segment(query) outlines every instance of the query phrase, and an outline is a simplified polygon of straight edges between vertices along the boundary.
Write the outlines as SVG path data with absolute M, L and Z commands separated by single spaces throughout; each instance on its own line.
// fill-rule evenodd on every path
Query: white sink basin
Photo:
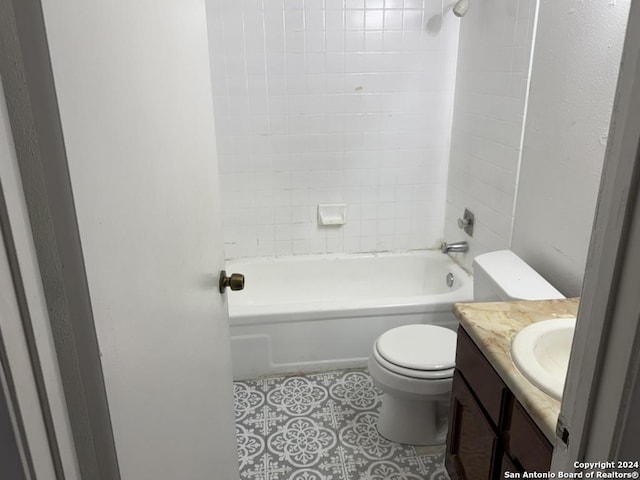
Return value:
M 557 400 L 561 400 L 568 367 L 569 358 L 575 326 L 576 318 L 565 318 L 544 320 L 533 324 L 525 328 L 516 335 L 512 341 L 511 352 L 514 363 L 521 374 L 537 387 Z

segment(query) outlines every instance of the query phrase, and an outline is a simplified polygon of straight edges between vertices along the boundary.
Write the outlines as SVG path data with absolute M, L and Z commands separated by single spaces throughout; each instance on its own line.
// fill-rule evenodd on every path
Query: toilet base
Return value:
M 412 399 L 400 398 L 384 393 L 382 400 L 382 406 L 377 425 L 379 434 L 388 440 L 398 443 L 417 445 L 437 445 L 445 443 L 448 424 L 448 418 L 449 396 L 444 396 L 437 400 Z

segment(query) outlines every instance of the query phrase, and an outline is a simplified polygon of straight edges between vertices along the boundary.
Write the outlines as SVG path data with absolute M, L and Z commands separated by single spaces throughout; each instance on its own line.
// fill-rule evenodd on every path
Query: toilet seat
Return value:
M 409 377 L 424 379 L 439 379 L 452 377 L 454 372 L 457 337 L 456 333 L 451 330 L 439 326 L 418 324 L 399 327 L 387 331 L 376 340 L 373 351 L 374 357 L 381 366 L 395 373 Z

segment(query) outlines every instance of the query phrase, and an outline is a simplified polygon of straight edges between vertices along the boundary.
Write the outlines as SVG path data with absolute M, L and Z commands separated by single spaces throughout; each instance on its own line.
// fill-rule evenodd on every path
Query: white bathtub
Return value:
M 316 371 L 364 366 L 377 336 L 392 327 L 414 323 L 424 323 L 456 328 L 456 321 L 451 311 L 452 303 L 472 301 L 472 278 L 447 256 L 435 250 L 395 254 L 322 255 L 231 260 L 227 262 L 226 271 L 242 273 L 246 276 L 245 290 L 228 294 L 231 334 L 231 343 L 234 378 L 241 379 L 273 374 Z M 452 287 L 447 287 L 446 276 L 452 272 L 454 280 Z

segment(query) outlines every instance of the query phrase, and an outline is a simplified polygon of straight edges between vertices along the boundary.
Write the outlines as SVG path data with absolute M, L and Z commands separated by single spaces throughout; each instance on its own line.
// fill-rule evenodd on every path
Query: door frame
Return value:
M 6 204 L 1 180 L 0 183 L 0 267 L 0 284 L 8 298 L 0 322 L 0 413 L 3 428 L 2 435 L 2 447 L 3 473 L 20 474 L 22 479 L 36 479 L 36 470 L 21 405 L 28 402 L 32 405 L 42 404 L 42 400 L 37 383 L 27 340 L 20 327 L 25 324 L 24 312 L 20 307 L 22 295 L 18 293 L 19 279 L 15 279 L 15 257 L 11 248 L 10 234 L 7 230 Z M 46 415 L 43 411 L 38 415 L 30 409 L 29 415 L 37 424 L 39 448 L 33 448 L 41 453 L 34 459 L 39 466 L 38 470 L 52 476 L 59 463 L 59 456 L 56 447 L 50 443 L 51 428 L 45 420 Z M 21 388 L 17 388 L 13 377 L 17 374 L 21 379 Z
M 26 207 L 45 303 L 64 395 L 69 422 L 81 478 L 119 480 L 120 476 L 91 305 L 65 151 L 40 0 L 4 0 L 0 5 L 0 70 Z M 72 472 L 57 470 L 57 478 L 75 478 Z M 9 206 L 11 214 L 20 215 L 15 211 Z

